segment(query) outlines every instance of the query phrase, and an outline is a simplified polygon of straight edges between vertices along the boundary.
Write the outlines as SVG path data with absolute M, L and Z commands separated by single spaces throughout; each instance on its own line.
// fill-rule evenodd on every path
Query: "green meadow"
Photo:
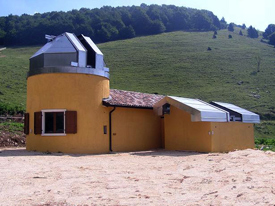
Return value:
M 208 102 L 215 101 L 230 102 L 257 113 L 261 115 L 262 123 L 255 126 L 255 138 L 275 138 L 275 114 L 275 57 L 275 48 L 257 39 L 253 39 L 239 35 L 239 27 L 233 32 L 222 30 L 218 31 L 217 38 L 213 39 L 213 32 L 186 32 L 182 31 L 142 37 L 125 40 L 109 42 L 98 45 L 104 55 L 105 63 L 110 69 L 110 80 L 111 88 L 126 90 L 194 98 L 198 98 Z M 0 52 L 0 106 L 14 110 L 25 109 L 26 95 L 26 74 L 28 70 L 29 59 L 41 46 L 32 47 L 8 48 Z M 233 38 L 227 38 L 230 33 Z M 247 32 L 243 30 L 244 35 Z

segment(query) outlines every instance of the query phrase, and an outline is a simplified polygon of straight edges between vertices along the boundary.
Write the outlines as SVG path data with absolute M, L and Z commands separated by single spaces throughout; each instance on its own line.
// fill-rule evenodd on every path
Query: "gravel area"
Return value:
M 226 153 L 201 153 L 177 151 L 164 151 L 164 150 L 96 155 L 79 155 L 56 153 L 29 152 L 22 148 L 0 148 L 0 166 L 1 170 L 0 181 L 0 205 L 124 205 L 235 205 L 262 205 L 275 206 L 275 153 L 251 149 Z

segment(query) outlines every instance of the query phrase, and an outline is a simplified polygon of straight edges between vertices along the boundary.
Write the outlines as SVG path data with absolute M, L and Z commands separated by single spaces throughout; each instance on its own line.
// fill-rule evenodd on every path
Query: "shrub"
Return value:
M 260 145 L 262 145 L 275 146 L 275 139 L 260 138 L 256 138 L 258 139 L 255 139 L 255 144 Z

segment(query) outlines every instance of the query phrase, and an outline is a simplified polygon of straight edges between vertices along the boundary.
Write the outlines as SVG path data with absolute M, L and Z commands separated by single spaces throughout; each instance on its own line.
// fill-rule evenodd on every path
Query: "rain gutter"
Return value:
M 109 113 L 109 151 L 112 152 L 112 114 L 115 110 L 116 108 L 114 105 L 114 107 Z

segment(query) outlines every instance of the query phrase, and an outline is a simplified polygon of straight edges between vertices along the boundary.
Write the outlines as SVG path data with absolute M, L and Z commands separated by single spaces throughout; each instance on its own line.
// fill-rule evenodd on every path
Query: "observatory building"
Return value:
M 207 103 L 197 99 L 192 99 L 112 89 L 109 88 L 109 71 L 104 62 L 103 54 L 88 36 L 78 35 L 66 32 L 58 36 L 52 36 L 46 35 L 48 42 L 30 58 L 30 66 L 27 78 L 27 103 L 25 116 L 24 129 L 26 136 L 26 144 L 27 150 L 72 153 L 102 153 L 147 150 L 162 148 L 169 150 L 184 150 L 204 152 L 221 152 L 254 147 L 254 131 L 253 124 L 261 122 L 258 115 L 231 104 L 218 102 Z

